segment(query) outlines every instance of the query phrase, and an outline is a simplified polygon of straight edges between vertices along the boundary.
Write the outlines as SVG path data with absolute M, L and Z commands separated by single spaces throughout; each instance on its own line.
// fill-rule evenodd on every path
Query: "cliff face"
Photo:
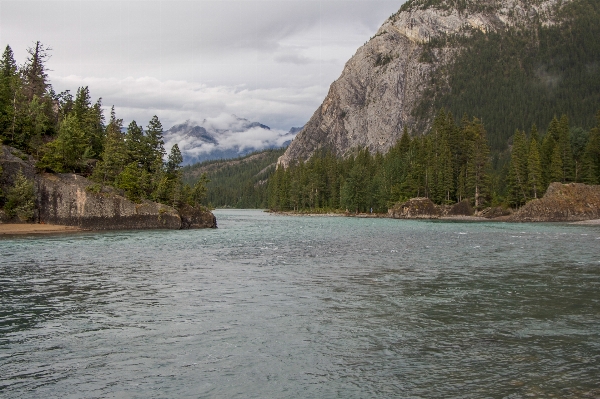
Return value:
M 427 51 L 433 52 L 433 61 L 424 58 L 425 44 L 441 36 L 466 35 L 473 29 L 490 32 L 524 24 L 534 19 L 550 25 L 559 0 L 534 1 L 514 0 L 494 0 L 466 2 L 470 5 L 460 11 L 448 5 L 448 0 L 442 2 L 437 8 L 421 6 L 422 1 L 413 0 L 383 24 L 373 38 L 359 49 L 347 63 L 340 77 L 330 87 L 328 95 L 304 128 L 292 142 L 278 163 L 285 167 L 295 160 L 307 159 L 320 148 L 325 148 L 340 156 L 346 155 L 351 148 L 366 147 L 373 152 L 386 152 L 401 136 L 404 127 L 411 127 L 416 123 L 412 112 L 432 83 L 432 76 L 443 76 L 445 68 L 451 63 L 460 48 L 456 46 L 437 46 Z
M 77 226 L 86 229 L 100 230 L 115 229 L 179 229 L 181 225 L 181 218 L 175 209 L 164 205 L 147 201 L 137 204 L 121 196 L 109 191 L 96 194 L 86 190 L 92 183 L 83 177 L 72 174 L 42 174 L 37 180 L 37 205 L 39 221 L 41 223 Z
M 3 172 L 0 178 L 0 186 L 5 190 L 13 184 L 15 175 L 20 171 L 29 179 L 34 181 L 35 195 L 35 221 L 41 223 L 72 226 L 93 230 L 138 229 L 170 229 L 217 228 L 215 216 L 210 212 L 187 206 L 179 212 L 172 207 L 148 201 L 137 204 L 120 195 L 117 191 L 107 186 L 97 193 L 88 190 L 94 184 L 84 177 L 73 174 L 37 174 L 31 157 L 23 159 L 13 154 L 20 152 L 3 145 L 0 160 Z

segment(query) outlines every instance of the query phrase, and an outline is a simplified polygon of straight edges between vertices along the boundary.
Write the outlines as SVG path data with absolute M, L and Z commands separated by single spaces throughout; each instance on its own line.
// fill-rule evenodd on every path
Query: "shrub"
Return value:
M 33 219 L 35 207 L 35 198 L 33 182 L 24 176 L 20 169 L 15 178 L 13 187 L 9 189 L 6 196 L 7 200 L 5 207 L 6 214 L 12 217 L 17 216 L 22 221 L 30 221 Z

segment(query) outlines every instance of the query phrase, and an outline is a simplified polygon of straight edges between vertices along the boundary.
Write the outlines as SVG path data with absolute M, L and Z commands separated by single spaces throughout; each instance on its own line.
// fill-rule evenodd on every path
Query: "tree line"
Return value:
M 37 169 L 59 173 L 77 173 L 91 178 L 95 183 L 90 189 L 99 193 L 103 186 L 111 186 L 123 191 L 125 196 L 137 202 L 147 199 L 177 207 L 187 204 L 194 206 L 199 205 L 206 195 L 206 179 L 200 179 L 192 186 L 183 183 L 181 170 L 182 156 L 178 146 L 174 145 L 167 157 L 164 146 L 162 125 L 157 115 L 152 118 L 145 129 L 134 120 L 124 129 L 122 119 L 117 118 L 113 107 L 107 124 L 103 112 L 101 99 L 92 102 L 88 87 L 80 87 L 74 97 L 68 90 L 57 94 L 49 83 L 46 64 L 51 49 L 37 41 L 28 51 L 28 57 L 23 65 L 17 66 L 11 47 L 7 45 L 0 60 L 0 142 L 18 149 L 35 157 Z M 0 206 L 7 202 L 6 198 L 0 198 Z
M 478 209 L 491 205 L 519 206 L 531 199 L 541 197 L 551 182 L 583 182 L 593 184 L 600 182 L 600 111 L 597 116 L 599 125 L 587 133 L 582 129 L 570 129 L 567 117 L 553 118 L 542 139 L 534 125 L 528 135 L 519 130 L 515 133 L 509 163 L 498 162 L 497 154 L 492 157 L 485 128 L 479 119 L 464 116 L 458 124 L 452 113 L 441 110 L 436 117 L 429 134 L 411 137 L 405 129 L 401 138 L 386 154 L 372 154 L 366 149 L 356 149 L 349 157 L 339 158 L 328 151 L 323 151 L 312 156 L 309 160 L 297 162 L 286 169 L 279 167 L 269 180 L 268 191 L 269 209 L 299 211 L 339 210 L 353 212 L 386 212 L 390 205 L 413 197 L 426 197 L 438 204 L 451 204 L 467 199 Z

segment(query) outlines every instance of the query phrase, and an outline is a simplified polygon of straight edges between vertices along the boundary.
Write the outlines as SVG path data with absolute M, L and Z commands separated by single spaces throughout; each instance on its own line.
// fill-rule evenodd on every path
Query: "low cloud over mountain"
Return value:
M 201 123 L 190 120 L 172 127 L 164 133 L 165 146 L 168 152 L 172 146 L 177 143 L 184 158 L 184 165 L 215 159 L 232 158 L 244 155 L 254 151 L 270 148 L 277 148 L 286 146 L 302 128 L 292 128 L 288 132 L 271 128 L 258 122 L 254 122 L 232 115 L 222 114 L 217 117 L 204 119 Z

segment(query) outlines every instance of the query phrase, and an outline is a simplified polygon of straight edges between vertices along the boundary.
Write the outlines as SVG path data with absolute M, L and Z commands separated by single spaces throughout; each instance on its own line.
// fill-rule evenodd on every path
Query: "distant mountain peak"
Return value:
M 173 126 L 164 133 L 165 147 L 168 149 L 177 143 L 184 158 L 184 165 L 210 160 L 218 159 L 233 158 L 245 155 L 252 152 L 272 148 L 279 148 L 287 146 L 295 136 L 298 128 L 293 128 L 288 132 L 282 130 L 272 129 L 266 125 L 233 115 L 220 115 L 214 118 L 206 118 L 199 122 L 189 119 Z

